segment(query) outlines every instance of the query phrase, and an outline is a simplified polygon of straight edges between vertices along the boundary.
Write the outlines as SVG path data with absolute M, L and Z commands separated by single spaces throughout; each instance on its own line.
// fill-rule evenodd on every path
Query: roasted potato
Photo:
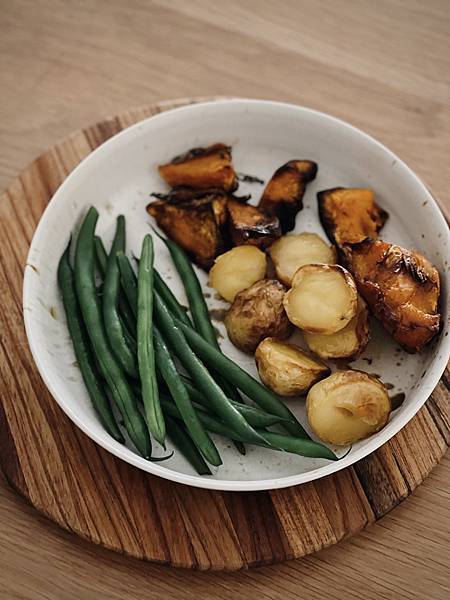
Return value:
M 195 148 L 182 155 L 173 158 L 171 162 L 158 167 L 160 175 L 171 187 L 187 186 L 196 189 L 214 188 L 229 191 L 235 190 L 238 186 L 237 177 L 232 165 L 231 148 L 223 144 L 219 143 L 205 148 Z
M 345 259 L 349 269 L 354 275 L 360 295 L 364 298 L 373 314 L 377 317 L 385 328 L 402 347 L 409 352 L 417 352 L 439 332 L 441 316 L 438 311 L 440 288 L 439 272 L 425 257 L 420 254 L 380 240 L 366 240 L 358 244 L 344 246 Z
M 284 287 L 279 281 L 266 279 L 257 282 L 250 287 L 237 294 L 225 318 L 225 325 L 231 342 L 238 348 L 246 352 L 254 352 L 260 342 L 265 338 L 270 336 L 280 339 L 285 339 L 292 333 L 292 327 L 283 308 Z
M 365 438 L 381 429 L 387 423 L 391 409 L 391 405 L 387 390 L 380 380 L 361 371 L 347 370 L 349 371 L 338 371 L 314 385 L 309 391 L 306 402 L 307 417 L 312 430 L 322 441 L 338 445 L 348 445 Z
M 343 188 L 339 187 L 322 191 L 317 194 L 320 220 L 331 242 L 340 247 L 346 243 L 357 243 L 368 237 L 376 239 L 380 230 L 388 218 L 388 213 L 382 209 L 376 204 L 373 191 L 361 188 Z
M 261 341 L 256 350 L 255 357 L 256 363 L 260 377 L 264 384 L 277 394 L 287 397 L 296 396 L 306 393 L 312 385 L 330 374 L 330 370 L 326 364 L 310 355 L 294 344 L 286 343 L 270 337 Z
M 314 263 L 335 264 L 337 261 L 336 251 L 334 246 L 329 246 L 323 241 L 321 237 L 314 233 L 302 233 L 298 234 L 291 234 L 283 236 L 270 246 L 269 253 L 274 264 L 277 278 L 286 285 L 290 287 L 295 273 L 301 266 Z
M 354 360 L 363 352 L 369 342 L 370 336 L 369 315 L 366 302 L 358 295 L 357 310 L 356 314 L 353 318 L 344 328 L 334 334 L 326 335 L 305 332 L 304 337 L 309 349 L 315 354 L 323 359 L 349 359 Z
M 158 200 L 148 205 L 147 210 L 155 219 L 160 228 L 173 240 L 179 244 L 188 254 L 193 261 L 204 269 L 208 269 L 213 264 L 215 257 L 224 252 L 228 248 L 227 238 L 222 229 L 224 225 L 222 220 L 226 214 L 226 199 L 222 196 L 211 197 L 207 200 L 197 200 L 187 203 L 173 204 L 166 200 Z
M 266 255 L 260 250 L 253 246 L 238 246 L 217 257 L 214 264 L 209 273 L 209 283 L 223 298 L 229 302 L 233 302 L 237 293 L 241 292 L 265 277 L 267 262 Z
M 229 199 L 227 204 L 228 212 L 228 221 L 229 233 L 234 244 L 237 245 L 249 244 L 264 249 L 271 245 L 281 234 L 280 224 L 276 216 L 267 216 L 255 207 L 235 200 Z
M 267 215 L 272 215 L 278 217 L 281 227 L 283 233 L 292 230 L 295 226 L 296 215 L 303 207 L 302 199 L 308 182 L 312 181 L 316 176 L 318 167 L 315 162 L 308 160 L 291 160 L 276 170 L 276 171 L 268 183 L 262 195 L 258 208 Z
M 310 333 L 332 334 L 343 329 L 351 320 L 355 316 L 357 307 L 357 293 L 355 283 L 350 273 L 339 265 L 309 264 L 299 268 L 293 277 L 291 289 L 286 293 L 283 302 L 287 314 L 290 321 L 299 328 Z

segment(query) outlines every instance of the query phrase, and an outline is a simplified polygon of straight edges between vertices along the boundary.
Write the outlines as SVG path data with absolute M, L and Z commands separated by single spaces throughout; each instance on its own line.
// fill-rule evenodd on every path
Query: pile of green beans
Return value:
M 194 328 L 203 338 L 215 347 L 217 351 L 221 351 L 205 300 L 200 283 L 191 262 L 183 249 L 170 239 L 159 236 L 167 246 L 173 262 L 184 285 L 190 309 L 194 322 Z M 243 402 L 236 388 L 224 377 L 216 374 L 216 379 L 226 395 L 237 402 Z M 164 300 L 170 311 L 187 326 L 192 325 L 178 315 L 171 307 L 174 303 L 172 299 L 168 301 Z
M 105 329 L 112 349 L 125 372 L 136 379 L 137 373 L 137 366 L 134 354 L 127 341 L 119 314 L 119 297 L 120 275 L 119 268 L 116 258 L 117 251 L 124 251 L 125 247 L 125 220 L 121 214 L 117 219 L 117 223 L 116 230 L 110 254 L 107 260 L 106 269 L 102 291 L 102 307 Z
M 325 446 L 312 440 L 281 400 L 221 352 L 197 276 L 186 254 L 173 241 L 163 238 L 185 287 L 190 313 L 182 306 L 154 267 L 154 249 L 151 234 L 144 236 L 136 274 L 126 253 L 125 218 L 118 216 L 112 246 L 108 255 L 101 239 L 94 235 L 99 213 L 91 207 L 84 218 L 76 243 L 74 269 L 70 263 L 70 242 L 59 261 L 58 278 L 69 331 L 78 365 L 91 401 L 106 431 L 118 442 L 124 443 L 124 437 L 114 415 L 110 400 L 121 414 L 122 424 L 138 452 L 148 460 L 166 460 L 152 458 L 151 436 L 165 449 L 166 432 L 176 449 L 180 451 L 200 475 L 212 475 L 211 467 L 220 467 L 222 460 L 210 433 L 222 436 L 232 441 L 241 453 L 245 453 L 244 443 L 312 457 L 336 460 L 336 456 Z M 239 390 L 255 402 L 253 406 L 243 403 Z M 283 434 L 267 429 L 273 426 L 282 427 L 289 433 Z M 102 284 L 96 287 L 95 264 Z
M 141 455 L 149 459 L 151 455 L 151 442 L 146 424 L 138 408 L 136 399 L 129 385 L 123 370 L 116 360 L 115 356 L 111 350 L 105 330 L 101 308 L 98 300 L 94 274 L 94 233 L 99 213 L 92 207 L 88 212 L 83 222 L 77 241 L 75 255 L 75 287 L 83 318 L 102 376 L 106 381 L 116 404 L 121 414 L 130 438 Z
M 332 451 L 322 444 L 309 439 L 299 438 L 262 429 L 258 430 L 262 438 L 258 445 L 276 450 L 288 452 L 307 457 L 318 458 L 323 458 L 335 461 L 337 458 Z M 200 411 L 199 417 L 207 430 L 230 439 L 235 439 L 244 442 L 254 443 L 244 436 L 239 434 L 231 427 L 225 424 L 209 414 Z M 163 396 L 162 401 L 163 406 L 167 413 L 180 420 L 181 416 L 175 404 Z
M 78 301 L 75 290 L 74 278 L 69 259 L 70 247 L 70 242 L 62 256 L 58 266 L 58 282 L 61 290 L 68 328 L 73 344 L 75 355 L 85 384 L 93 405 L 104 427 L 115 440 L 123 443 L 124 439 L 115 419 L 93 357 L 84 323 L 80 313 Z

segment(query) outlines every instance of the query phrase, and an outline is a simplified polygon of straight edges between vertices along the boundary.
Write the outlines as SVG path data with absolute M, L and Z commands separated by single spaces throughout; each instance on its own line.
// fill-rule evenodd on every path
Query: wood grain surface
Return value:
M 446 199 L 448 171 L 443 168 L 442 159 L 449 147 L 448 70 L 448 10 L 445 3 L 433 2 L 423 11 L 420 4 L 393 2 L 376 8 L 366 3 L 321 3 L 321 7 L 302 3 L 257 3 L 184 3 L 107 3 L 13 3 L 2 8 L 2 66 L 1 173 L 7 181 L 32 154 L 74 127 L 127 105 L 175 95 L 225 93 L 293 100 L 337 114 L 375 134 L 407 160 L 441 198 Z M 245 574 L 221 576 L 172 571 L 117 557 L 79 542 L 35 518 L 3 488 L 0 501 L 2 564 L 6 567 L 0 583 L 0 592 L 5 598 L 140 597 L 246 597 L 257 593 L 265 598 L 298 597 L 300 588 L 309 597 L 358 597 L 362 585 L 365 597 L 443 598 L 448 596 L 448 460 L 420 487 L 415 498 L 360 536 L 308 559 Z M 382 477 L 379 487 L 408 495 L 408 486 L 435 458 L 429 447 L 412 468 L 398 451 L 403 482 Z M 23 249 L 21 238 L 30 236 L 40 201 L 38 189 L 28 198 L 31 216 L 23 231 L 11 227 L 14 274 L 19 273 Z M 437 421 L 429 414 L 421 419 L 420 430 L 429 431 Z M 247 548 L 267 547 L 264 542 L 249 538 Z M 389 503 L 370 499 L 381 515 Z M 393 462 L 392 455 L 379 457 L 381 469 Z M 29 376 L 18 361 L 10 372 Z M 227 510 L 241 519 L 241 508 L 227 505 Z M 342 25 L 356 34 L 341 40 Z M 358 474 L 361 481 L 371 477 L 370 468 Z M 19 321 L 7 323 L 14 332 L 21 326 Z M 26 179 L 11 193 L 26 189 Z M 57 179 L 58 173 L 51 168 L 47 176 Z M 249 519 L 256 512 L 251 505 L 247 512 Z

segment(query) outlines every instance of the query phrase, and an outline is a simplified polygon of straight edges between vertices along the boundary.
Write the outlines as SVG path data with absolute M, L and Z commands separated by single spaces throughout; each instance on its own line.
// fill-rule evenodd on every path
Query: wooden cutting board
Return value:
M 448 370 L 425 406 L 402 431 L 372 455 L 335 475 L 303 485 L 275 491 L 238 493 L 203 490 L 176 484 L 143 472 L 117 459 L 94 443 L 72 424 L 49 394 L 38 373 L 29 351 L 22 319 L 22 279 L 28 250 L 35 228 L 49 200 L 70 171 L 97 146 L 126 127 L 149 116 L 196 100 L 179 100 L 134 109 L 75 133 L 39 157 L 15 179 L 0 199 L 0 299 L 0 465 L 11 485 L 38 510 L 67 530 L 112 550 L 147 560 L 188 568 L 233 570 L 277 562 L 315 552 L 359 531 L 385 514 L 413 492 L 442 457 L 450 442 L 449 374 Z

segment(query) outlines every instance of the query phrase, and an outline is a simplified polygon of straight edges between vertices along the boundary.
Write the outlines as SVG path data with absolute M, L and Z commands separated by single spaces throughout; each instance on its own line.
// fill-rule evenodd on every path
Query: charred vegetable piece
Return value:
M 227 249 L 220 225 L 223 213 L 224 200 L 207 199 L 209 201 L 196 201 L 180 204 L 173 204 L 165 200 L 160 200 L 153 202 L 147 206 L 147 210 L 155 219 L 160 228 L 166 233 L 168 237 L 179 244 L 188 254 L 193 261 L 203 268 L 209 269 L 217 256 Z
M 318 167 L 315 162 L 308 160 L 291 160 L 276 170 L 266 187 L 259 203 L 258 207 L 264 214 L 277 216 L 280 222 L 282 231 L 284 233 L 291 230 L 295 227 L 295 221 L 297 213 L 303 208 L 302 200 L 307 184 L 316 177 Z
M 279 221 L 276 216 L 268 216 L 253 206 L 230 199 L 227 204 L 228 212 L 228 221 L 229 233 L 234 245 L 244 245 L 242 244 L 254 245 L 264 250 L 282 235 Z
M 255 358 L 259 374 L 263 383 L 278 395 L 287 397 L 296 396 L 306 393 L 316 382 L 330 374 L 330 370 L 327 365 L 295 345 L 277 340 L 273 338 L 266 338 L 257 346 Z
M 322 191 L 317 194 L 320 220 L 331 242 L 340 247 L 346 243 L 357 243 L 362 241 L 366 238 L 376 239 L 380 230 L 388 218 L 388 213 L 377 205 L 373 191 L 361 188 L 343 188 L 339 187 Z
M 357 311 L 356 314 L 350 322 L 342 329 L 334 334 L 326 335 L 310 333 L 305 332 L 304 337 L 309 349 L 315 354 L 323 359 L 348 359 L 354 360 L 364 351 L 370 339 L 369 313 L 365 301 L 358 295 Z
M 386 389 L 380 380 L 361 371 L 349 370 L 347 371 L 338 371 L 314 385 L 310 390 L 307 397 L 306 407 L 308 420 L 313 432 L 323 441 L 338 445 L 347 445 L 363 439 L 376 432 L 386 425 L 391 409 L 391 403 Z
M 417 352 L 439 332 L 441 316 L 438 311 L 440 288 L 439 272 L 427 259 L 420 254 L 380 240 L 366 240 L 361 243 L 344 247 L 344 253 L 347 264 L 355 279 L 360 293 L 373 313 L 381 322 L 384 327 L 404 349 L 410 352 Z
M 175 157 L 170 163 L 158 166 L 160 176 L 172 187 L 185 186 L 197 189 L 217 188 L 227 191 L 234 191 L 238 185 L 237 177 L 232 165 L 231 147 L 218 143 L 205 148 L 195 148 L 182 155 Z
M 283 303 L 289 319 L 292 323 L 303 330 L 311 333 L 332 334 L 344 328 L 356 314 L 357 304 L 357 292 L 355 283 L 350 273 L 339 265 L 311 264 L 299 268 L 292 281 L 292 288 L 286 293 Z
M 257 282 L 237 295 L 225 318 L 225 324 L 229 338 L 234 345 L 245 352 L 253 352 L 264 338 L 271 336 L 280 339 L 286 339 L 292 332 L 292 328 L 283 306 L 283 300 L 285 289 L 279 281 L 266 279 Z
M 167 201 L 173 204 L 181 204 L 195 200 L 201 200 L 212 195 L 222 194 L 226 195 L 224 191 L 212 188 L 210 189 L 195 189 L 185 186 L 182 186 L 171 189 L 168 193 L 152 193 L 151 196 L 158 199 Z
M 267 262 L 266 255 L 260 250 L 253 246 L 237 246 L 216 258 L 215 262 L 209 273 L 209 283 L 223 298 L 229 302 L 233 302 L 235 298 L 236 294 L 244 290 L 265 277 Z
M 328 246 L 321 237 L 314 233 L 302 233 L 298 234 L 291 234 L 283 236 L 279 239 L 270 247 L 269 252 L 275 267 L 276 274 L 278 279 L 287 286 L 291 286 L 293 278 L 296 272 L 301 266 L 314 263 L 335 264 L 337 261 L 336 251 L 334 246 Z

